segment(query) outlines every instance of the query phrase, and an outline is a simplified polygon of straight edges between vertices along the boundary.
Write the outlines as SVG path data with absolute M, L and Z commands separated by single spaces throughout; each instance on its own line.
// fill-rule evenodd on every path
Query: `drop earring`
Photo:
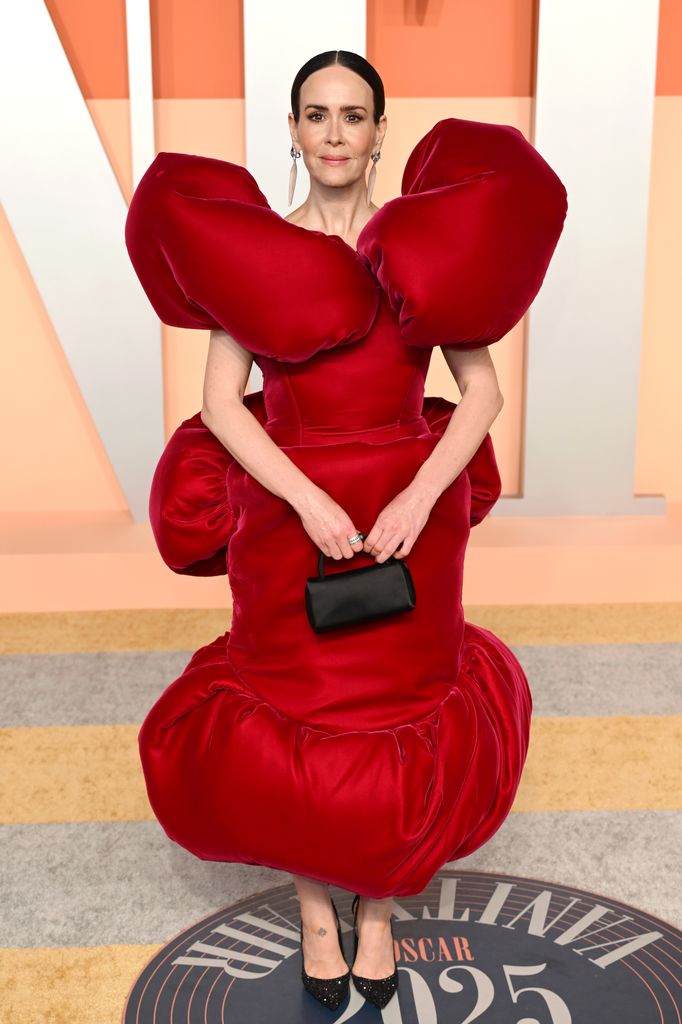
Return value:
M 302 153 L 297 151 L 292 143 L 290 150 L 290 155 L 293 158 L 289 176 L 288 201 L 288 205 L 291 205 L 295 188 L 297 177 L 297 160 Z
M 373 164 L 368 177 L 367 188 L 367 205 L 371 206 L 371 199 L 374 187 L 376 176 L 376 167 L 377 161 L 380 159 L 381 153 L 378 149 L 371 157 Z

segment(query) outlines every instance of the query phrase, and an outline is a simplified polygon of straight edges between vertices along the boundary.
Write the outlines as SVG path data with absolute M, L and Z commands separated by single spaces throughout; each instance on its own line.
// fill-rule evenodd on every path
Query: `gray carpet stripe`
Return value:
M 124 943 L 162 943 L 180 931 L 190 923 L 239 898 L 291 880 L 286 873 L 259 866 L 200 861 L 168 839 L 157 822 L 1 826 L 0 880 L 4 907 L 3 946 L 81 946 Z M 679 851 L 682 846 L 682 811 L 602 812 L 512 814 L 483 849 L 448 866 L 457 868 L 497 871 L 577 886 L 633 905 L 682 927 L 682 888 L 679 875 Z
M 162 691 L 182 673 L 193 652 L 103 652 L 38 655 L 8 655 L 0 659 L 0 724 L 7 726 L 28 726 L 139 723 Z M 537 716 L 671 714 L 682 712 L 682 644 L 669 644 L 512 646 L 528 676 L 534 698 L 534 712 Z

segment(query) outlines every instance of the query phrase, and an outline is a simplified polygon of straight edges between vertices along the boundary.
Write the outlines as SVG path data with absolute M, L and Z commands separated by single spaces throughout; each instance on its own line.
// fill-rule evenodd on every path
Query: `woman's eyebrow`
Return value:
M 338 108 L 342 111 L 357 110 L 362 110 L 366 112 L 366 107 L 359 105 L 343 105 Z M 304 109 L 313 108 L 325 111 L 329 109 L 327 106 L 319 104 L 314 104 L 310 103 L 306 105 Z

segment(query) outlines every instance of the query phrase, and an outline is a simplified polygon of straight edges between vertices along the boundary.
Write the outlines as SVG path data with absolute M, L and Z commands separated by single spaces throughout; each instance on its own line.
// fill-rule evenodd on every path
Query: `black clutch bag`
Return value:
M 383 562 L 345 571 L 338 571 L 330 575 L 324 576 L 324 553 L 320 552 L 318 560 L 318 575 L 307 578 L 305 589 L 305 601 L 308 618 L 314 630 L 320 632 L 414 609 L 416 602 L 415 588 L 410 571 L 404 561 L 391 555 Z

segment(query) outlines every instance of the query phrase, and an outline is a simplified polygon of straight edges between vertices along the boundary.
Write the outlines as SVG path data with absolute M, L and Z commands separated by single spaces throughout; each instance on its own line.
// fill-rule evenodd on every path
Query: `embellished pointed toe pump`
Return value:
M 397 990 L 398 986 L 398 970 L 396 965 L 392 974 L 384 978 L 374 979 L 362 977 L 355 974 L 351 967 L 350 975 L 356 988 L 365 999 L 381 1009 L 386 1006 Z M 355 894 L 352 905 L 354 936 L 354 962 L 356 957 L 359 938 L 357 927 L 357 915 L 359 903 L 359 894 Z M 392 939 L 394 939 L 392 918 L 389 922 Z
M 303 985 L 309 993 L 324 1005 L 333 1010 L 337 1009 L 343 1001 L 349 991 L 350 975 L 350 969 L 342 975 L 332 978 L 317 978 L 306 973 L 304 964 L 305 960 L 303 950 L 303 927 L 301 918 L 300 925 L 301 959 L 302 960 L 301 975 Z M 337 934 L 340 948 L 343 956 L 343 946 L 338 912 L 332 898 L 332 905 L 336 919 Z

